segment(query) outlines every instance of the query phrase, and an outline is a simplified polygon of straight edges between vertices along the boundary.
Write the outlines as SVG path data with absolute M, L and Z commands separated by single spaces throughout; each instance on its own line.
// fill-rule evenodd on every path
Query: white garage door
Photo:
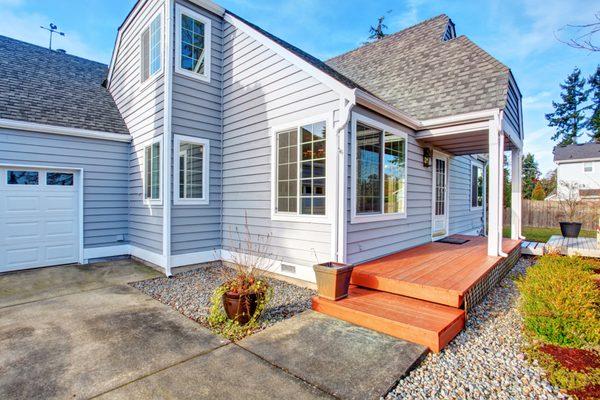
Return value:
M 78 175 L 76 171 L 38 169 L 27 169 L 19 167 L 0 167 L 0 272 L 71 263 L 77 262 L 79 257 L 79 222 Z

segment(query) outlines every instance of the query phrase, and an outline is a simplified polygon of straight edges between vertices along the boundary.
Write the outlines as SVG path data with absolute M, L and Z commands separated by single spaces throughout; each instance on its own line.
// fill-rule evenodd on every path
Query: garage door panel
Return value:
M 37 169 L 40 175 L 39 185 L 7 185 L 6 180 L 6 168 L 0 168 L 0 187 L 0 272 L 62 264 L 77 262 L 79 258 L 79 243 L 80 239 L 79 224 L 79 197 L 76 173 L 75 186 L 47 186 L 45 176 L 46 171 L 42 169 Z

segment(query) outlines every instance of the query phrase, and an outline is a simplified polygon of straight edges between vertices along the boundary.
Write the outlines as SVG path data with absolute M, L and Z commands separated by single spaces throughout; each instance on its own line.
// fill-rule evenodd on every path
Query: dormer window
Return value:
M 176 72 L 193 78 L 205 81 L 210 82 L 210 73 L 211 47 L 210 43 L 211 27 L 211 21 L 206 17 L 198 13 L 177 4 L 176 9 Z
M 455 26 L 452 20 L 448 20 L 448 24 L 447 25 L 446 30 L 443 37 L 443 41 L 447 41 L 455 38 L 456 36 Z
M 153 18 L 146 28 L 142 31 L 140 39 L 141 67 L 141 81 L 144 82 L 161 71 L 162 67 L 162 15 L 158 14 L 155 18 Z

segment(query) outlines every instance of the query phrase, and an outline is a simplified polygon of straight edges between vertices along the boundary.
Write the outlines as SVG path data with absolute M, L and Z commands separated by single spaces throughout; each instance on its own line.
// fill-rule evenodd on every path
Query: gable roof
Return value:
M 573 144 L 565 146 L 557 146 L 553 149 L 554 157 L 554 161 L 572 161 L 588 159 L 600 159 L 600 143 L 586 143 L 584 144 Z
M 107 73 L 107 66 L 100 63 L 61 53 L 0 35 L 0 118 L 64 127 L 123 134 L 130 134 L 109 92 L 102 85 Z
M 496 108 L 505 109 L 510 73 L 509 69 L 476 45 L 465 36 L 444 40 L 448 27 L 452 22 L 448 16 L 442 14 L 384 38 L 328 60 L 326 64 L 393 106 L 422 120 Z

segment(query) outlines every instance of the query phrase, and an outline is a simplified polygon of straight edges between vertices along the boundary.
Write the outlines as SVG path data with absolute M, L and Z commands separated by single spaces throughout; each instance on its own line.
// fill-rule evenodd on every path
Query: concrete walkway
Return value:
M 64 266 L 0 275 L 0 399 L 81 399 L 85 398 L 122 399 L 236 399 L 292 398 L 296 399 L 379 398 L 426 352 L 424 348 L 382 335 L 311 312 L 304 313 L 235 344 L 224 340 L 170 308 L 128 286 L 128 282 L 159 276 L 153 270 L 128 260 L 90 266 Z

